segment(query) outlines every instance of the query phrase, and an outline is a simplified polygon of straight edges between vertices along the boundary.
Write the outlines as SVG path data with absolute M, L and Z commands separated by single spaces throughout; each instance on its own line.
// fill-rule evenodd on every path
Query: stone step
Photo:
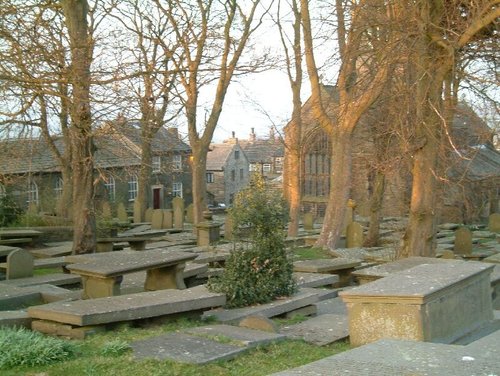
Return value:
M 348 337 L 349 333 L 347 316 L 338 314 L 324 314 L 309 319 L 297 324 L 284 326 L 280 330 L 280 334 L 285 334 L 288 338 L 295 339 L 302 339 L 309 343 L 320 346 L 324 346 L 344 339 Z
M 270 302 L 270 303 L 241 308 L 229 309 L 223 309 L 211 310 L 204 313 L 202 317 L 205 318 L 213 317 L 220 322 L 228 324 L 236 324 L 246 317 L 253 315 L 260 315 L 268 318 L 281 315 L 315 303 L 321 300 L 321 294 L 325 294 L 321 290 L 317 291 L 314 289 L 300 289 L 299 292 L 292 296 Z
M 183 290 L 170 289 L 115 296 L 93 299 L 68 302 L 57 302 L 28 308 L 28 314 L 35 319 L 47 320 L 79 326 L 95 325 L 163 316 L 176 313 L 193 311 L 221 306 L 225 304 L 225 295 L 212 293 L 202 286 L 199 286 Z

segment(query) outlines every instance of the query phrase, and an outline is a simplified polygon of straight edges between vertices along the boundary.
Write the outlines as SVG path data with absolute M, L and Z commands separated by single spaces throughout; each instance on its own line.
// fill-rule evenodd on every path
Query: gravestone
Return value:
M 126 211 L 125 205 L 121 202 L 120 202 L 117 207 L 117 217 L 120 222 L 128 222 L 128 215 Z
M 491 232 L 500 233 L 500 213 L 494 213 L 489 216 L 489 229 Z
M 13 279 L 24 278 L 33 276 L 33 271 L 34 265 L 33 256 L 27 251 L 23 249 L 19 249 L 12 252 L 7 256 L 7 260 L 6 279 Z
M 308 231 L 313 230 L 314 226 L 314 218 L 312 213 L 310 212 L 308 212 L 304 214 L 303 219 L 303 224 L 304 230 Z
M 455 253 L 453 251 L 449 250 L 443 250 L 441 258 L 444 259 L 455 259 Z
M 151 208 L 147 208 L 145 212 L 145 222 L 151 222 L 152 218 L 153 209 Z
M 155 209 L 152 211 L 151 224 L 151 229 L 155 230 L 162 229 L 163 227 L 163 216 L 164 214 L 163 209 Z
M 350 199 L 349 199 L 347 203 L 347 205 L 345 213 L 343 226 L 342 231 L 342 235 L 346 235 L 347 227 L 348 225 L 354 221 L 354 210 L 356 206 L 356 202 L 354 200 Z
M 137 200 L 134 201 L 133 212 L 133 222 L 135 223 L 139 223 L 143 222 L 141 213 L 142 209 L 141 203 Z
M 186 209 L 186 222 L 191 223 L 191 224 L 194 223 L 194 206 L 193 204 L 189 204 Z
M 112 211 L 110 203 L 108 201 L 104 201 L 103 203 L 102 201 L 101 212 L 102 218 L 108 220 L 112 219 Z
M 233 234 L 233 221 L 232 216 L 228 214 L 225 218 L 224 229 L 224 237 L 227 241 L 228 240 L 232 241 L 234 237 Z
M 163 209 L 163 229 L 171 229 L 173 226 L 173 211 L 170 209 Z
M 357 248 L 362 247 L 363 243 L 363 230 L 362 226 L 358 223 L 356 222 L 352 222 L 347 226 L 346 233 L 346 247 L 349 248 Z
M 470 230 L 466 227 L 462 227 L 455 231 L 454 253 L 460 255 L 468 255 L 472 253 L 472 234 Z
M 184 200 L 180 197 L 176 197 L 172 200 L 173 212 L 173 220 L 174 228 L 177 229 L 183 229 L 184 225 Z

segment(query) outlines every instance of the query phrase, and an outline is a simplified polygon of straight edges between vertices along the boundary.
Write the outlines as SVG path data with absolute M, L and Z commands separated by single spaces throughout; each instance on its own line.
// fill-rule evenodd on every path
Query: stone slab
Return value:
M 280 329 L 280 333 L 285 334 L 288 338 L 295 339 L 302 339 L 309 343 L 320 346 L 324 346 L 347 338 L 349 334 L 348 320 L 346 315 L 328 314 L 324 314 L 307 320 L 303 322 L 289 326 L 285 326 Z
M 298 287 L 319 287 L 328 285 L 332 285 L 339 282 L 339 276 L 332 274 L 312 273 L 298 272 L 294 272 L 293 277 Z
M 41 284 L 48 284 L 57 286 L 72 285 L 77 284 L 82 282 L 80 276 L 62 273 L 52 273 L 54 274 L 40 275 L 26 278 L 22 278 L 4 281 L 0 282 L 0 284 L 23 287 L 40 285 Z
M 317 315 L 332 314 L 343 315 L 347 316 L 347 309 L 345 304 L 340 297 L 334 297 L 336 298 L 327 299 L 313 304 L 317 307 Z
M 187 329 L 182 331 L 190 335 L 205 337 L 213 339 L 219 337 L 225 340 L 229 340 L 233 343 L 237 343 L 241 346 L 246 346 L 253 347 L 267 344 L 278 341 L 285 340 L 286 336 L 282 334 L 236 326 L 220 324 L 222 325 L 212 325 Z
M 500 253 L 497 254 L 493 255 L 492 255 L 483 259 L 482 261 L 485 262 L 491 263 L 495 263 L 500 264 Z
M 261 315 L 268 318 L 280 315 L 285 313 L 317 302 L 319 299 L 318 292 L 301 290 L 293 296 L 282 299 L 276 300 L 270 303 L 241 308 L 231 309 L 223 309 L 211 310 L 204 313 L 202 317 L 205 318 L 213 317 L 220 322 L 230 324 L 236 324 L 245 317 L 252 315 Z
M 0 311 L 0 327 L 20 327 L 31 328 L 32 319 L 30 318 L 25 310 L 13 310 L 9 311 Z
M 8 256 L 11 252 L 15 250 L 19 249 L 21 248 L 9 246 L 4 245 L 0 245 L 0 257 L 4 257 Z
M 35 304 L 42 304 L 42 298 L 40 292 L 33 289 L 20 287 L 16 286 L 7 285 L 2 282 L 0 285 L 0 311 L 7 310 L 13 310 Z
M 94 325 L 148 318 L 221 306 L 225 304 L 225 295 L 212 293 L 202 286 L 197 286 L 186 290 L 163 290 L 85 300 L 69 302 L 57 302 L 29 308 L 27 313 L 33 318 L 47 320 L 81 326 Z
M 331 375 L 334 369 L 336 375 L 345 375 L 368 376 L 378 375 L 391 376 L 411 376 L 415 375 L 438 376 L 490 376 L 499 374 L 500 366 L 500 360 L 486 356 L 478 355 L 462 346 L 385 339 L 358 348 L 340 353 L 303 366 L 273 374 L 274 376 L 313 375 Z
M 202 365 L 211 362 L 231 359 L 247 350 L 247 347 L 223 343 L 201 337 L 187 335 L 180 333 L 169 333 L 169 334 L 131 343 L 130 345 L 133 351 L 134 358 L 138 360 L 148 359 L 165 360 L 170 360 L 178 362 Z
M 72 251 L 72 244 L 70 243 L 68 244 L 61 245 L 59 246 L 46 248 L 36 249 L 30 250 L 31 254 L 36 258 L 49 258 L 65 256 L 70 255 Z
M 362 265 L 360 260 L 344 258 L 335 258 L 333 259 L 317 259 L 311 260 L 297 261 L 293 263 L 294 267 L 294 271 L 299 272 L 321 273 L 325 273 L 337 271 L 345 269 L 350 269 Z

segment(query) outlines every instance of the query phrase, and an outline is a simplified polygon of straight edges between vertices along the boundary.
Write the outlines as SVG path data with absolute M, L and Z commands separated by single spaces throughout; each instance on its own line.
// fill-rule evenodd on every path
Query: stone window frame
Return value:
M 137 175 L 135 174 L 130 174 L 128 180 L 128 201 L 133 202 L 137 198 L 139 186 L 139 180 Z
M 234 158 L 235 160 L 239 159 L 240 155 L 240 151 L 239 150 L 235 150 L 234 153 Z
M 104 187 L 105 187 L 108 194 L 108 198 L 110 202 L 115 202 L 116 194 L 116 185 L 115 180 L 113 176 L 109 174 L 105 178 L 104 183 Z
M 263 163 L 262 166 L 262 171 L 265 172 L 271 172 L 271 163 Z
M 231 181 L 234 182 L 236 177 L 236 173 L 234 169 L 232 169 L 231 172 Z
M 172 154 L 172 168 L 174 171 L 178 171 L 182 170 L 182 155 L 178 154 L 174 154 L 173 156 Z
M 181 182 L 173 182 L 172 185 L 172 196 L 175 197 L 179 197 L 183 198 L 183 183 Z
M 33 203 L 36 205 L 40 204 L 39 203 L 39 191 L 37 183 L 34 181 L 30 180 L 28 181 L 27 190 L 27 203 L 29 204 Z
M 152 173 L 160 173 L 161 171 L 161 156 L 152 156 L 151 164 L 152 168 Z
M 54 189 L 54 193 L 56 198 L 60 198 L 62 196 L 63 192 L 63 181 L 62 177 L 57 177 L 56 181 L 55 179 Z
M 240 168 L 240 180 L 244 180 L 244 169 L 242 168 Z
M 206 172 L 206 182 L 209 183 L 214 183 L 214 173 L 212 172 Z

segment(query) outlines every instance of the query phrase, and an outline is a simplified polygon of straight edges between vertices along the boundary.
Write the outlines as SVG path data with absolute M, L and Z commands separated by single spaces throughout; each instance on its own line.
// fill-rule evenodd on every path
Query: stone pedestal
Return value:
M 456 261 L 451 260 L 437 264 L 424 264 L 386 277 L 350 290 L 343 291 L 339 294 L 348 308 L 350 343 L 354 346 L 359 346 L 385 338 L 390 338 L 441 343 L 450 343 L 480 327 L 493 318 L 490 277 L 493 266 L 484 263 Z
M 206 246 L 211 245 L 217 243 L 220 239 L 220 230 L 221 224 L 219 223 L 208 221 L 204 221 L 206 222 L 201 222 L 196 225 L 197 235 L 197 246 Z

